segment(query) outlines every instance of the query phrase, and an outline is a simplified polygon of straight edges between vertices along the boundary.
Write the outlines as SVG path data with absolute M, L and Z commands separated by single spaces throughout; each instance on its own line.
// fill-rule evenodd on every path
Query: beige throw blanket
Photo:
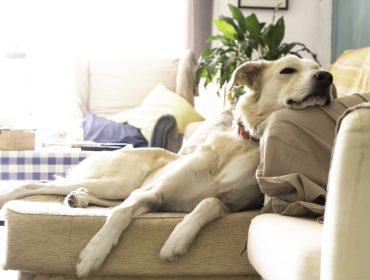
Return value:
M 265 205 L 262 209 L 262 213 L 270 212 L 293 216 L 318 217 L 324 215 L 324 210 L 329 169 L 332 149 L 335 137 L 335 131 L 336 123 L 340 116 L 349 108 L 363 102 L 370 101 L 370 92 L 362 95 L 357 94 L 337 99 L 330 106 L 308 108 L 304 110 L 298 110 L 284 109 L 276 112 L 270 116 L 266 122 L 266 129 L 261 142 L 261 161 L 256 174 L 261 190 L 266 196 Z

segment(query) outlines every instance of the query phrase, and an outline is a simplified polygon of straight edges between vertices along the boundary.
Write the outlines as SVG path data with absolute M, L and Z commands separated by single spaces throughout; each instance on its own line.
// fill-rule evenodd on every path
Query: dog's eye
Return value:
M 295 68 L 287 67 L 280 71 L 280 74 L 292 74 L 296 72 L 297 70 Z

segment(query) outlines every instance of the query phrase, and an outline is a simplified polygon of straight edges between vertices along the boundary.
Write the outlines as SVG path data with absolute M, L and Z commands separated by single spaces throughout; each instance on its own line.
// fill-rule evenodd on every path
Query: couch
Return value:
M 202 230 L 188 253 L 174 262 L 169 263 L 161 261 L 158 256 L 161 247 L 173 228 L 184 217 L 183 213 L 149 213 L 136 218 L 124 234 L 99 271 L 90 275 L 88 279 L 262 279 L 321 279 L 342 279 L 365 279 L 370 272 L 366 263 L 370 243 L 366 237 L 369 230 L 367 223 L 368 210 L 366 201 L 369 194 L 366 186 L 369 181 L 370 134 L 368 125 L 370 113 L 369 109 L 361 107 L 348 112 L 343 118 L 338 129 L 330 172 L 329 188 L 324 223 L 318 222 L 317 218 L 323 211 L 322 201 L 318 199 L 325 195 L 326 190 L 319 190 L 314 202 L 299 201 L 304 214 L 311 213 L 305 217 L 291 217 L 277 212 L 280 195 L 266 191 L 266 205 L 272 206 L 262 215 L 258 209 L 230 214 L 210 224 Z M 63 206 L 61 197 L 53 196 L 36 196 L 7 203 L 3 210 L 6 218 L 7 240 L 3 268 L 20 271 L 20 279 L 77 279 L 74 274 L 79 252 L 103 224 L 109 209 L 97 207 L 89 207 L 85 209 L 73 209 Z M 321 141 L 329 158 L 332 144 Z M 369 66 L 367 59 L 367 65 L 357 66 L 367 70 Z M 351 187 L 355 190 L 348 195 L 346 191 Z M 337 104 L 345 112 L 345 105 Z M 334 138 L 334 126 L 333 133 L 326 139 Z M 362 103 L 360 96 L 355 103 Z M 291 202 L 295 197 L 290 194 Z
M 71 103 L 68 109 L 70 122 L 72 127 L 78 127 L 82 122 L 84 133 L 84 140 L 91 140 L 101 142 L 126 142 L 118 140 L 123 139 L 130 143 L 130 138 L 126 137 L 127 131 L 122 129 L 121 123 L 127 123 L 140 131 L 150 147 L 161 147 L 177 153 L 182 142 L 182 135 L 187 124 L 204 119 L 194 109 L 194 96 L 198 95 L 194 77 L 194 73 L 197 65 L 192 51 L 188 50 L 179 55 L 169 55 L 161 57 L 142 56 L 138 57 L 121 56 L 93 57 L 81 57 L 75 60 L 73 69 L 74 81 L 71 87 Z

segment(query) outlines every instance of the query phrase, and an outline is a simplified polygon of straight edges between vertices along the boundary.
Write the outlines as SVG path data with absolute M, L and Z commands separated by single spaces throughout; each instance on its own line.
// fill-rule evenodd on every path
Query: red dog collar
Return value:
M 243 125 L 239 123 L 238 124 L 238 135 L 239 135 L 246 140 L 257 142 L 259 142 L 259 139 L 251 135 L 250 135 L 249 131 L 246 131 Z

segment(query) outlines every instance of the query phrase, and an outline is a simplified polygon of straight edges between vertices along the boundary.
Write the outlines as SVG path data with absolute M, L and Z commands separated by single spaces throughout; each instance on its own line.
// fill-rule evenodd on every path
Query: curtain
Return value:
M 193 50 L 195 54 L 198 58 L 203 50 L 209 47 L 207 43 L 207 38 L 211 35 L 212 29 L 212 18 L 213 0 L 187 0 L 187 22 L 186 26 L 187 28 L 186 43 L 187 43 L 186 47 Z
M 367 0 L 357 0 L 353 1 L 341 0 L 333 0 L 333 24 L 332 47 L 332 62 L 345 50 L 370 46 L 370 19 L 369 15 L 370 11 L 370 2 Z

